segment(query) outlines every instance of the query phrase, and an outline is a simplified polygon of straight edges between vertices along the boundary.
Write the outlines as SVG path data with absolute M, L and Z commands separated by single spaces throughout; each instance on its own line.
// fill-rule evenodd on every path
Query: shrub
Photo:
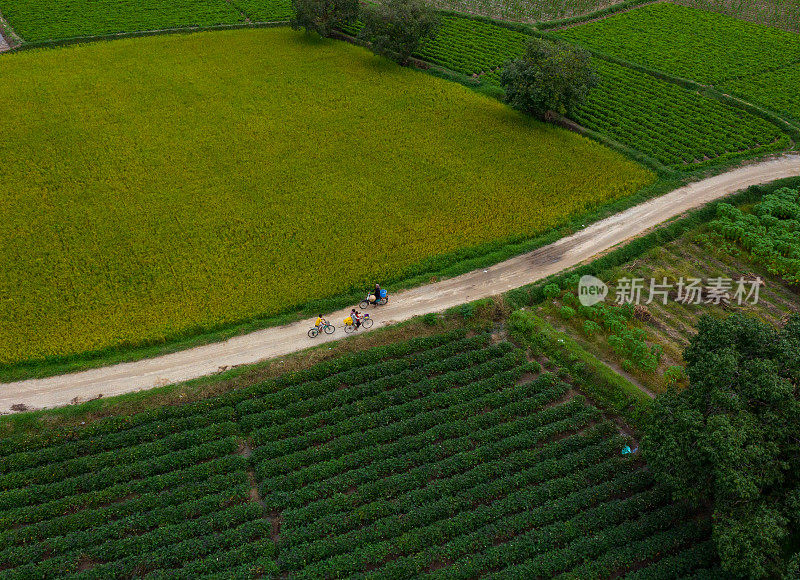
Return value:
M 549 284 L 545 286 L 543 290 L 544 296 L 548 299 L 554 299 L 559 295 L 561 291 L 558 284 Z
M 574 309 L 568 306 L 563 306 L 560 310 L 560 314 L 563 319 L 568 320 L 574 318 L 576 313 Z
M 600 333 L 602 329 L 599 324 L 591 320 L 586 320 L 583 325 L 583 331 L 588 337 L 592 337 Z

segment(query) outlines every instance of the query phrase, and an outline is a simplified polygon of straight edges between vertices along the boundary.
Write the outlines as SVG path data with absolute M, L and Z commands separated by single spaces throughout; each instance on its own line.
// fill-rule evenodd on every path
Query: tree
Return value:
M 294 15 L 291 20 L 291 27 L 296 30 L 303 28 L 308 32 L 313 31 L 324 37 L 330 36 L 333 30 L 353 22 L 358 18 L 359 0 L 292 0 Z
M 797 396 L 800 383 L 800 316 L 794 316 L 780 332 L 755 319 L 735 315 L 723 320 L 705 317 L 700 320 L 699 331 L 683 354 L 690 386 L 681 391 L 672 389 L 656 398 L 652 423 L 643 442 L 643 451 L 656 477 L 670 486 L 675 497 L 712 510 L 714 540 L 724 568 L 729 574 L 756 578 L 776 577 L 797 566 L 797 558 L 785 553 L 787 539 L 800 529 L 800 406 Z
M 597 85 L 597 77 L 588 52 L 563 43 L 534 38 L 527 45 L 525 54 L 521 58 L 510 61 L 504 65 L 501 75 L 501 83 L 505 89 L 505 99 L 512 107 L 529 114 L 545 119 L 550 111 L 564 115 L 570 113 L 576 106 L 584 101 L 593 87 Z
M 367 42 L 373 52 L 396 61 L 403 65 L 408 63 L 412 54 L 416 52 L 422 42 L 435 36 L 439 28 L 439 21 L 432 9 L 423 0 L 387 0 L 387 2 L 365 8 L 362 15 L 364 25 L 359 35 L 361 39 Z

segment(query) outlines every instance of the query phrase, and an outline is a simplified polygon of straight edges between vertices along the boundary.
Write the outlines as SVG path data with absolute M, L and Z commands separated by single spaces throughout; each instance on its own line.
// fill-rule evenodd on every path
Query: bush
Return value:
M 591 62 L 591 55 L 586 51 L 566 44 L 535 38 L 528 43 L 525 54 L 521 58 L 506 62 L 501 75 L 501 82 L 506 91 L 506 102 L 518 110 L 542 118 L 546 117 L 553 112 L 563 115 L 572 111 L 578 105 L 585 101 L 591 89 L 598 84 L 597 76 Z
M 545 298 L 549 299 L 553 299 L 560 295 L 561 290 L 557 284 L 549 284 L 544 287 L 543 291 Z
M 574 318 L 576 313 L 574 309 L 568 306 L 563 306 L 560 310 L 560 314 L 563 319 L 568 320 Z
M 408 63 L 412 54 L 418 51 L 422 41 L 435 37 L 439 27 L 439 21 L 432 9 L 421 0 L 389 0 L 385 3 L 364 8 L 362 16 L 364 24 L 358 37 L 367 42 L 374 53 L 392 59 L 403 65 Z
M 592 337 L 600 333 L 602 329 L 599 324 L 591 320 L 586 320 L 583 325 L 583 331 L 588 337 Z

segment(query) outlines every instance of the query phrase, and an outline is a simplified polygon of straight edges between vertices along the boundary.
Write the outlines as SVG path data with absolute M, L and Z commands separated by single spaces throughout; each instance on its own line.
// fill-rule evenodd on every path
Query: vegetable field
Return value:
M 752 155 L 786 149 L 791 139 L 771 123 L 750 113 L 660 79 L 617 64 L 594 59 L 600 78 L 600 84 L 591 93 L 588 100 L 571 116 L 580 124 L 644 153 L 666 165 L 679 169 L 694 169 L 703 165 L 723 162 L 727 159 L 746 153 Z
M 287 20 L 291 15 L 291 0 L 135 0 L 74 0 L 67 2 L 56 0 L 0 0 L 0 10 L 9 23 L 24 40 L 30 42 L 64 39 L 74 37 L 186 27 L 243 23 L 247 21 L 262 22 Z
M 715 85 L 731 80 L 800 62 L 800 35 L 701 10 L 684 7 L 666 2 L 649 5 L 603 19 L 557 32 L 562 38 L 578 42 L 590 48 L 677 76 Z
M 72 431 L 55 431 L 39 441 L 1 442 L 0 518 L 4 523 L 0 568 L 5 578 L 26 578 L 72 572 L 77 579 L 149 574 L 156 578 L 206 577 L 221 571 L 227 577 L 286 575 L 291 578 L 321 577 L 461 578 L 489 575 L 504 577 L 606 577 L 651 578 L 714 575 L 715 557 L 707 524 L 655 484 L 638 455 L 628 458 L 619 455 L 626 442 L 616 426 L 554 374 L 543 371 L 507 342 L 494 343 L 489 335 L 454 332 L 373 349 L 202 402 L 103 421 Z
M 746 19 L 758 23 L 781 28 L 795 32 L 800 32 L 800 2 L 796 0 L 764 0 L 760 1 L 740 0 L 674 0 L 676 3 L 717 12 L 731 16 Z
M 16 89 L 0 94 L 0 109 L 16 113 L 0 116 L 0 167 L 4 168 L 0 236 L 0 364 L 162 341 L 276 313 L 379 280 L 437 270 L 455 262 L 457 252 L 537 234 L 605 202 L 631 194 L 655 179 L 651 173 L 588 139 L 535 122 L 465 88 L 376 59 L 362 49 L 339 42 L 314 40 L 283 28 L 156 37 L 5 55 L 0 82 Z M 377 235 L 382 244 L 367 248 Z
M 777 69 L 730 81 L 723 84 L 721 88 L 726 91 L 736 94 L 745 95 L 753 101 L 768 107 L 795 120 L 796 124 L 800 124 L 800 62 Z
M 783 188 L 768 196 L 753 208 L 753 213 L 747 213 L 736 207 L 726 204 L 720 205 L 718 218 L 711 223 L 712 229 L 726 239 L 735 242 L 752 255 L 754 259 L 765 265 L 771 274 L 781 277 L 789 283 L 795 285 L 800 285 L 800 191 L 788 188 Z
M 785 149 L 791 141 L 776 126 L 750 113 L 652 76 L 611 62 L 595 59 L 601 83 L 590 93 L 589 100 L 570 116 L 581 125 L 648 155 L 665 165 L 677 169 L 695 169 L 704 165 L 718 164 L 737 156 L 758 154 Z M 505 62 L 522 54 L 529 38 L 526 34 L 493 24 L 456 16 L 442 18 L 442 28 L 435 39 L 426 43 L 418 55 L 423 59 L 477 79 L 482 83 L 499 85 L 501 68 Z M 797 91 L 786 91 L 787 99 L 793 99 Z
M 560 19 L 583 15 L 611 5 L 620 3 L 624 0 L 449 0 L 433 0 L 432 4 L 438 8 L 471 14 L 476 14 L 492 18 L 522 22 L 536 22 Z

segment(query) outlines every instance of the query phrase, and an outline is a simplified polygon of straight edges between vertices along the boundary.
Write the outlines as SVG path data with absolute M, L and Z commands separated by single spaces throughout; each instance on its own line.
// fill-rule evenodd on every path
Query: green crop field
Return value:
M 23 39 L 30 42 L 93 35 L 188 26 L 205 26 L 219 24 L 232 24 L 245 21 L 243 15 L 224 0 L 129 0 L 122 2 L 115 0 L 74 0 L 67 2 L 56 0 L 1 0 L 0 9 L 9 23 Z
M 471 14 L 476 14 L 492 18 L 522 22 L 535 22 L 553 20 L 583 15 L 611 5 L 618 4 L 625 0 L 473 0 L 433 0 L 432 4 L 438 8 Z
M 800 62 L 778 69 L 730 81 L 723 84 L 720 88 L 735 94 L 739 94 L 789 117 L 800 123 L 800 69 Z
M 709 10 L 759 23 L 786 29 L 795 32 L 800 32 L 800 0 L 673 0 L 677 3 L 693 7 Z
M 357 47 L 331 41 L 315 41 L 285 28 L 123 40 L 53 51 L 32 51 L 4 56 L 0 82 L 16 89 L 0 95 L 0 109 L 16 113 L 0 116 L 0 166 L 4 167 L 0 236 L 0 364 L 153 341 L 270 314 L 391 276 L 400 277 L 424 260 L 468 248 L 536 234 L 600 204 L 632 193 L 655 179 L 651 173 L 588 139 L 530 120 L 499 103 L 460 86 L 390 64 Z
M 25 579 L 71 573 L 74 578 L 129 577 L 168 578 L 211 577 L 369 578 L 543 577 L 622 577 L 638 579 L 698 575 L 718 577 L 708 524 L 655 483 L 639 456 L 623 457 L 619 451 L 629 440 L 568 384 L 526 358 L 508 342 L 493 343 L 489 334 L 456 331 L 369 350 L 207 400 L 99 421 L 84 427 L 52 429 L 37 437 L 0 442 L 0 571 L 4 578 Z
M 791 140 L 774 125 L 750 113 L 644 73 L 595 58 L 601 84 L 590 93 L 588 101 L 570 116 L 586 127 L 645 154 L 670 167 L 691 170 L 706 165 L 721 163 L 732 157 L 758 154 L 785 149 Z M 476 79 L 482 83 L 499 85 L 502 65 L 507 61 L 520 55 L 530 37 L 523 33 L 489 23 L 456 16 L 442 18 L 442 27 L 437 37 L 423 46 L 418 57 Z
M 578 42 L 593 49 L 678 76 L 709 84 L 717 84 L 800 62 L 800 35 L 793 33 L 713 13 L 668 3 L 657 3 L 558 32 L 561 37 Z

